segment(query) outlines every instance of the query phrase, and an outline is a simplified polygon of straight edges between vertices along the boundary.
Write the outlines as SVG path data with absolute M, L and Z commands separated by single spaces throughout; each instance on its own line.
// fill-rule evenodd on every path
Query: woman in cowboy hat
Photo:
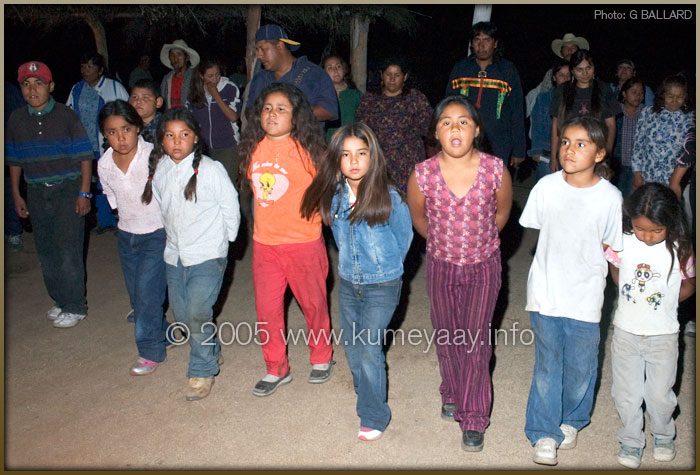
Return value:
M 160 60 L 164 65 L 173 70 L 164 76 L 161 85 L 161 93 L 165 101 L 165 105 L 166 109 L 184 106 L 186 104 L 192 76 L 194 69 L 198 64 L 200 60 L 200 56 L 194 49 L 190 48 L 184 40 L 179 39 L 170 44 L 164 44 L 160 53 Z

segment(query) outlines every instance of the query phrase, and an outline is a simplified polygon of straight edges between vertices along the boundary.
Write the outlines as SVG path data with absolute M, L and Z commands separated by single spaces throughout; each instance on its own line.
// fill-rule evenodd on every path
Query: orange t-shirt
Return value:
M 253 239 L 261 244 L 274 245 L 313 242 L 321 237 L 321 219 L 319 214 L 315 214 L 310 221 L 300 215 L 300 207 L 303 195 L 317 173 L 308 153 L 291 137 L 281 140 L 269 140 L 266 136 L 258 145 L 252 155 L 248 175 L 254 190 L 254 228 Z

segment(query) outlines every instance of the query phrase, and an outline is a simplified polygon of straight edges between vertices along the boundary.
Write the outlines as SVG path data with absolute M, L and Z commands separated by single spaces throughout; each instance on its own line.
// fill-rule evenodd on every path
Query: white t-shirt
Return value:
M 601 245 L 606 244 L 616 250 L 622 249 L 622 196 L 617 188 L 604 179 L 589 188 L 578 188 L 570 185 L 564 180 L 563 173 L 559 171 L 542 178 L 531 191 L 519 221 L 522 226 L 540 230 L 536 253 L 528 277 L 526 310 L 535 311 L 547 316 L 568 318 L 595 323 L 600 321 L 608 265 Z
M 629 333 L 645 336 L 673 334 L 679 331 L 677 316 L 678 298 L 683 277 L 677 254 L 674 249 L 672 269 L 672 256 L 666 246 L 666 240 L 649 247 L 632 233 L 623 235 L 624 250 L 616 252 L 608 250 L 605 255 L 611 263 L 619 268 L 619 288 L 618 303 L 613 322 L 616 327 Z M 692 258 L 686 265 L 688 277 L 695 277 L 695 271 Z

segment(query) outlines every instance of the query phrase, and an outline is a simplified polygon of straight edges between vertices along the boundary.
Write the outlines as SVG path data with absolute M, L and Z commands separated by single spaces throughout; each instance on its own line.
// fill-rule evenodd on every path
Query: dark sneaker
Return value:
M 312 365 L 312 369 L 308 378 L 308 382 L 312 384 L 319 384 L 327 382 L 331 378 L 332 369 L 335 364 L 335 360 L 331 360 L 329 363 L 323 364 L 318 364 Z
M 446 420 L 454 421 L 454 413 L 456 409 L 456 404 L 454 403 L 443 403 L 441 409 L 441 417 Z
M 292 377 L 290 373 L 287 373 L 287 375 L 281 378 L 277 377 L 276 381 L 266 381 L 265 378 L 261 379 L 255 386 L 252 393 L 256 396 L 263 397 L 268 396 L 272 394 L 276 391 L 277 387 L 281 385 L 286 384 L 292 381 Z M 273 375 L 267 375 L 268 377 Z
M 463 450 L 470 452 L 478 452 L 483 450 L 484 442 L 484 433 L 476 431 L 469 430 L 465 430 L 463 433 L 462 442 L 462 446 Z

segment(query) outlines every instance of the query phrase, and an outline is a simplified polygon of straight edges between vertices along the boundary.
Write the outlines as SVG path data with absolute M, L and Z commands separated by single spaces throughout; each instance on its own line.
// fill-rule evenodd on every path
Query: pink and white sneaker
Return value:
M 358 433 L 359 440 L 366 441 L 373 441 L 378 440 L 382 436 L 383 432 L 378 430 L 373 429 L 364 427 L 361 427 Z

